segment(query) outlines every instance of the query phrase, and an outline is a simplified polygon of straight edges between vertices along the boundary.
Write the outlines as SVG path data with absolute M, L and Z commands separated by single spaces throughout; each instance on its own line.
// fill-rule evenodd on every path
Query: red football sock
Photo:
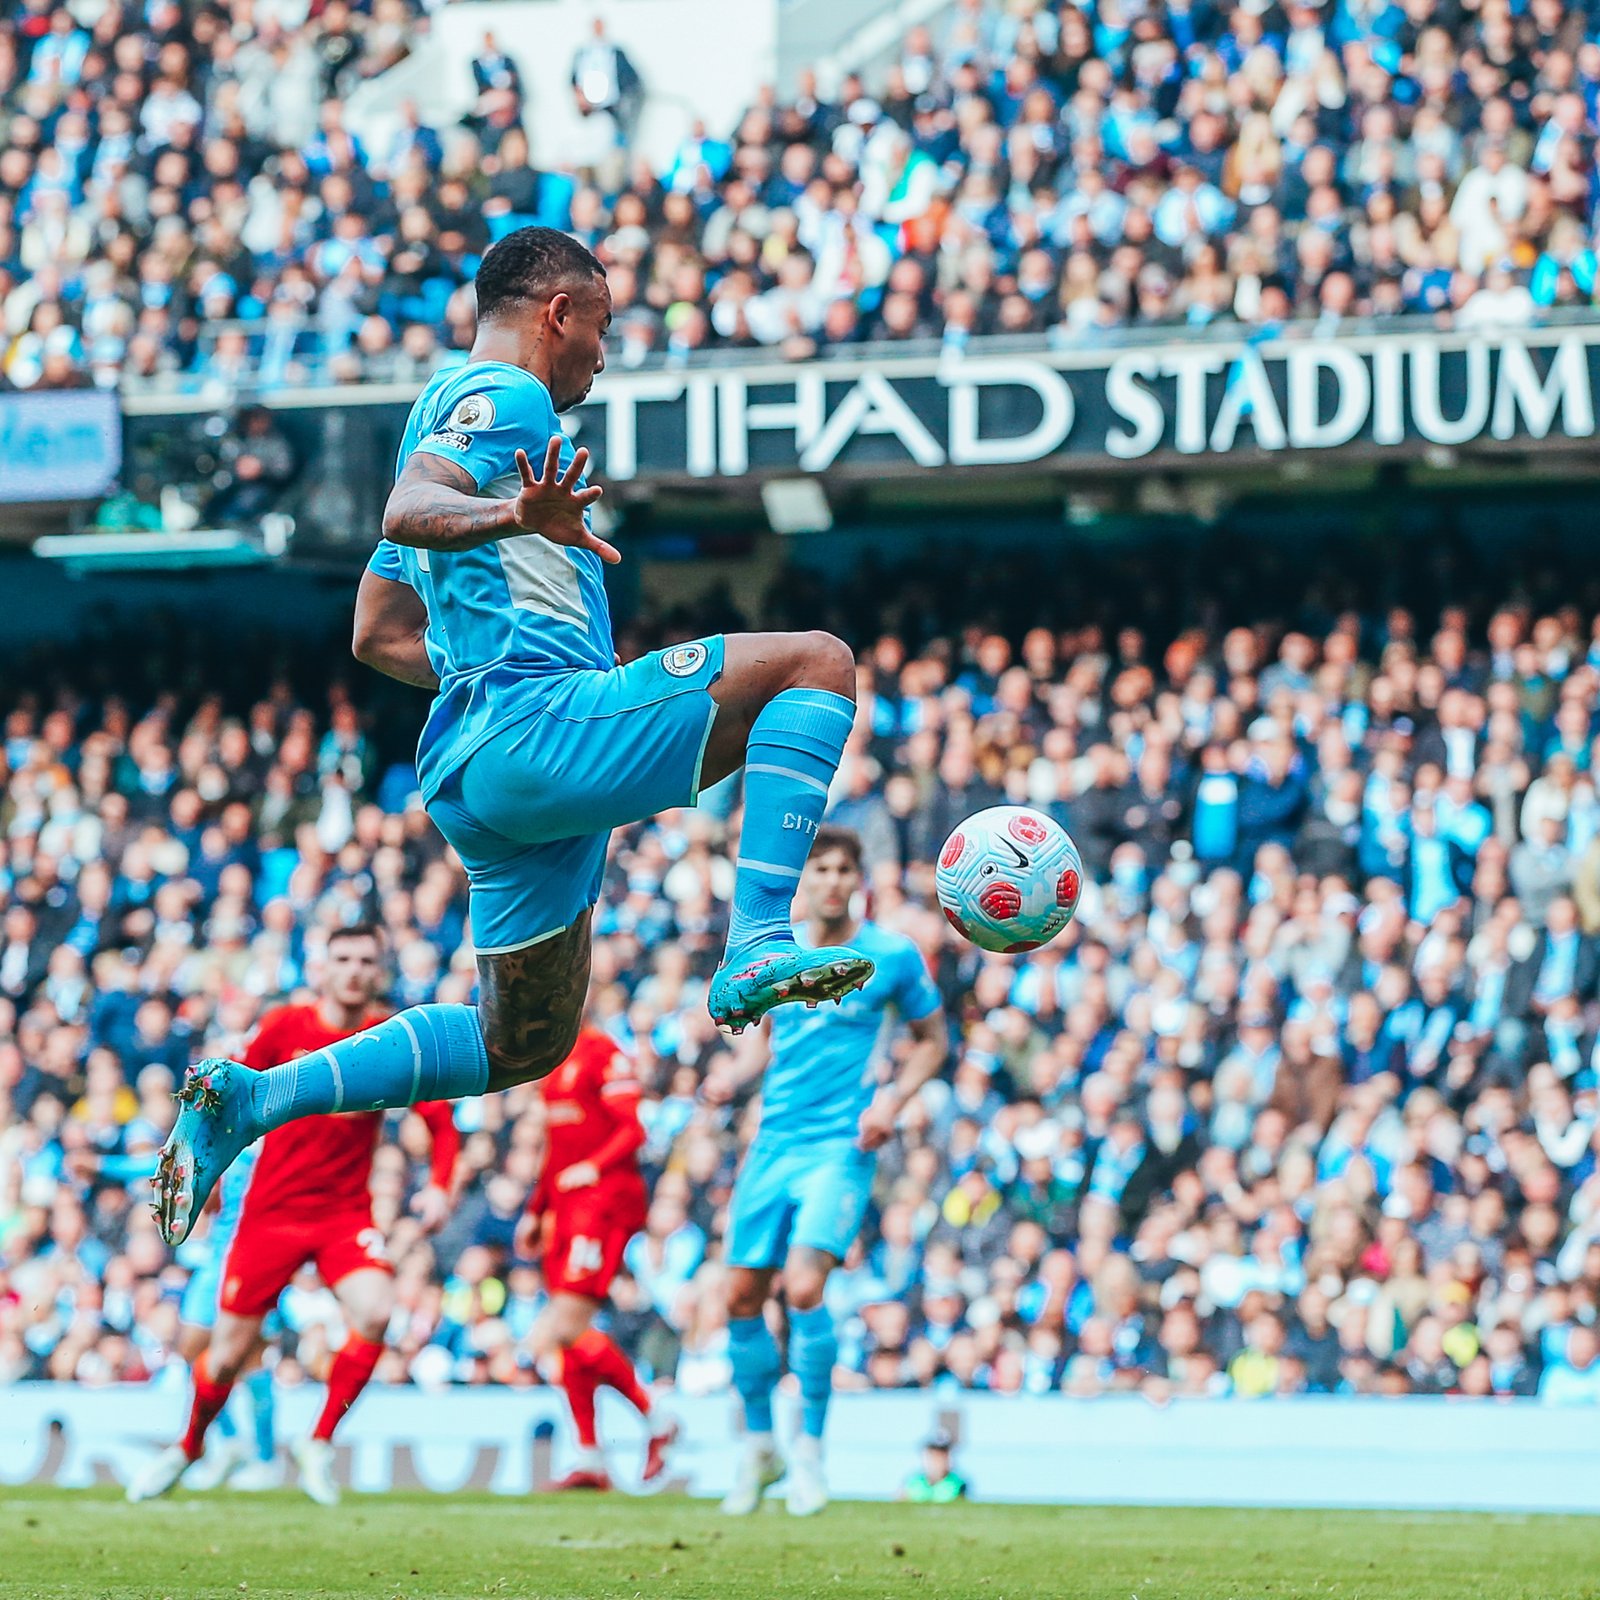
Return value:
M 371 1341 L 352 1333 L 335 1356 L 329 1372 L 325 1404 L 313 1430 L 312 1438 L 325 1441 L 331 1439 L 335 1429 L 370 1380 L 384 1349 L 383 1343 Z
M 595 1398 L 599 1380 L 579 1340 L 575 1345 L 561 1352 L 559 1382 L 568 1400 L 579 1445 L 590 1450 L 597 1448 Z
M 584 1364 L 593 1374 L 596 1383 L 613 1388 L 643 1416 L 648 1417 L 651 1409 L 650 1398 L 640 1383 L 631 1362 L 607 1335 L 595 1328 L 590 1328 L 581 1335 L 572 1348 L 573 1352 L 582 1351 Z
M 194 1461 L 202 1454 L 206 1432 L 227 1403 L 233 1385 L 231 1381 L 219 1382 L 212 1379 L 209 1371 L 208 1352 L 202 1352 L 192 1367 L 193 1397 L 188 1426 L 180 1442 L 185 1454 Z

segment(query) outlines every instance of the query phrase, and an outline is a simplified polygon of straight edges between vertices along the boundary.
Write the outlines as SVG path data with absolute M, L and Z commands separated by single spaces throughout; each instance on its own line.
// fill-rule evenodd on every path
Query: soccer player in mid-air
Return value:
M 129 1486 L 128 1499 L 146 1500 L 169 1492 L 203 1453 L 206 1432 L 227 1403 L 233 1385 L 259 1347 L 264 1319 L 303 1264 L 312 1261 L 341 1304 L 349 1330 L 329 1370 L 326 1401 L 309 1437 L 293 1448 L 303 1490 L 318 1503 L 334 1505 L 340 1496 L 333 1479 L 333 1432 L 372 1376 L 394 1306 L 393 1272 L 373 1217 L 370 1190 L 371 1165 L 383 1119 L 380 1111 L 316 1116 L 271 1131 L 256 1152 L 223 1268 L 219 1308 L 208 1346 L 194 1363 L 192 1408 L 183 1438 L 157 1455 Z M 264 1082 L 285 1064 L 353 1038 L 384 1021 L 376 1002 L 384 976 L 383 943 L 376 928 L 361 924 L 330 933 L 313 1003 L 284 1005 L 266 1012 L 244 1052 L 243 1078 Z M 432 1135 L 431 1183 L 417 1195 L 413 1208 L 430 1232 L 445 1220 L 460 1141 L 448 1103 L 432 1102 L 416 1105 Z
M 546 1376 L 560 1383 L 569 1401 L 579 1448 L 577 1466 L 553 1488 L 609 1490 L 612 1484 L 597 1433 L 595 1400 L 598 1388 L 611 1387 L 638 1412 L 649 1430 L 642 1482 L 658 1479 L 677 1431 L 674 1422 L 656 1417 L 651 1399 L 625 1354 L 593 1321 L 619 1269 L 627 1243 L 646 1223 L 647 1191 L 637 1158 L 646 1136 L 638 1114 L 641 1088 L 630 1061 L 605 1032 L 586 1024 L 569 1059 L 539 1083 L 545 1111 L 545 1152 L 541 1174 L 516 1235 L 517 1254 L 528 1257 L 541 1248 L 548 1301 L 533 1330 L 532 1346 Z
M 745 1446 L 734 1487 L 722 1504 L 728 1514 L 751 1514 L 786 1470 L 773 1436 L 772 1398 L 782 1365 L 765 1313 L 774 1275 L 781 1268 L 788 1323 L 788 1365 L 799 1381 L 803 1423 L 787 1462 L 787 1507 L 794 1515 L 813 1515 L 828 1503 L 821 1446 L 837 1354 L 837 1335 L 824 1299 L 825 1283 L 858 1234 L 870 1197 L 877 1149 L 891 1138 L 900 1109 L 941 1070 L 948 1053 L 948 1034 L 939 997 L 919 949 L 909 938 L 854 917 L 852 903 L 862 884 L 861 846 L 854 832 L 821 826 L 802 880 L 809 940 L 820 946 L 847 944 L 874 959 L 875 976 L 836 1011 L 778 1010 L 741 1045 L 739 1061 L 715 1086 L 724 1095 L 763 1070 L 760 1126 L 738 1175 L 731 1200 L 727 1242 L 730 1355 L 745 1418 Z M 892 1009 L 910 1032 L 910 1048 L 893 1081 L 880 1082 L 888 1014 Z
M 702 788 L 745 766 L 744 815 L 727 946 L 707 998 L 715 1022 L 737 1032 L 782 1004 L 838 999 L 871 977 L 872 960 L 851 945 L 802 950 L 789 921 L 789 905 L 853 721 L 854 660 L 847 646 L 825 633 L 728 635 L 690 642 L 617 666 L 602 573 L 620 554 L 590 529 L 587 512 L 603 491 L 584 482 L 589 453 L 568 444 L 556 416 L 582 402 L 600 370 L 612 303 L 602 266 L 586 248 L 556 229 L 520 228 L 489 249 L 476 276 L 478 331 L 466 364 L 437 373 L 414 404 L 400 447 L 398 477 L 385 509 L 384 534 L 357 594 L 356 655 L 394 677 L 437 690 L 417 751 L 419 782 L 430 814 L 467 869 L 479 973 L 477 1005 L 418 1005 L 361 1034 L 260 1075 L 215 1059 L 190 1069 L 156 1175 L 158 1223 L 170 1244 L 184 1239 L 222 1171 L 257 1137 L 298 1117 L 476 1095 L 543 1077 L 568 1057 L 578 1032 L 589 970 L 591 908 L 598 897 L 610 829 L 695 800 Z

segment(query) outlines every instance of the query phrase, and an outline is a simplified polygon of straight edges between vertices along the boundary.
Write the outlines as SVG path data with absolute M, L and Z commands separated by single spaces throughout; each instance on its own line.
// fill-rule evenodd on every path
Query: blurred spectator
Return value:
M 624 51 L 610 39 L 604 20 L 596 15 L 592 23 L 592 37 L 578 48 L 573 60 L 570 78 L 579 112 L 586 118 L 601 114 L 614 118 L 624 144 L 631 143 L 643 98 L 643 86 L 637 71 Z

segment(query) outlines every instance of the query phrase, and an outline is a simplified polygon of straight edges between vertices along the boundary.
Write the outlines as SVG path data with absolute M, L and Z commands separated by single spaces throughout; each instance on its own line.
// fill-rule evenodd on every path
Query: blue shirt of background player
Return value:
M 859 1119 L 877 1089 L 875 1067 L 886 1014 L 891 1007 L 903 1020 L 918 1021 L 935 1013 L 942 1001 L 916 945 L 905 937 L 865 921 L 849 943 L 876 963 L 873 978 L 836 1007 L 826 1002 L 814 1011 L 795 1004 L 777 1009 L 770 1016 L 771 1059 L 764 1078 L 758 1144 L 793 1146 L 813 1141 L 856 1136 Z
M 611 671 L 614 662 L 610 615 L 598 554 L 558 545 L 535 534 L 515 534 L 468 551 L 430 552 L 382 541 L 368 565 L 380 576 L 412 585 L 429 612 L 426 651 L 441 683 L 418 745 L 418 778 L 424 798 L 431 800 L 443 782 L 497 729 L 528 714 L 527 700 L 516 692 L 534 678 L 581 669 Z M 561 431 L 547 387 L 523 368 L 482 361 L 443 371 L 430 381 L 411 410 L 398 453 L 397 474 L 415 451 L 436 455 L 465 469 L 484 498 L 511 499 L 521 487 L 513 452 L 522 447 L 539 471 L 550 437 L 561 436 L 560 466 L 564 471 L 575 451 Z

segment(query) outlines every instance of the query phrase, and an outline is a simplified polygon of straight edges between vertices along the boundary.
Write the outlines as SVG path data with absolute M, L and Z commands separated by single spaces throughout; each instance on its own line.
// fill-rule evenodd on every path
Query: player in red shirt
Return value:
M 531 1256 L 542 1246 L 548 1300 L 531 1340 L 543 1370 L 557 1377 L 569 1400 L 579 1444 L 579 1466 L 553 1488 L 606 1490 L 612 1487 L 596 1432 L 595 1400 L 598 1387 L 611 1386 L 636 1408 L 650 1429 L 643 1479 L 651 1482 L 664 1470 L 667 1451 L 676 1436 L 676 1425 L 653 1417 L 650 1398 L 622 1350 L 592 1323 L 619 1268 L 627 1241 L 644 1225 L 648 1199 L 636 1156 L 646 1137 L 638 1116 L 640 1089 L 630 1061 L 606 1034 L 586 1023 L 567 1061 L 539 1083 L 546 1114 L 545 1164 L 515 1238 L 518 1255 Z
M 315 1501 L 335 1504 L 331 1434 L 372 1376 L 394 1304 L 393 1271 L 384 1256 L 384 1239 L 374 1223 L 369 1188 L 372 1160 L 385 1114 L 379 1109 L 308 1117 L 288 1123 L 264 1136 L 223 1268 L 219 1313 L 207 1348 L 194 1363 L 194 1395 L 188 1428 L 181 1441 L 160 1454 L 130 1487 L 130 1498 L 145 1499 L 169 1491 L 203 1451 L 205 1432 L 225 1404 L 235 1380 L 259 1345 L 263 1320 L 301 1267 L 311 1261 L 339 1300 L 350 1329 L 329 1370 L 326 1401 L 310 1437 L 294 1449 L 302 1486 Z M 277 1007 L 264 1015 L 242 1058 L 257 1072 L 277 1066 L 371 1027 L 388 1014 L 374 1005 L 384 977 L 382 938 L 375 928 L 359 925 L 330 933 L 315 1003 Z M 443 1223 L 460 1140 L 447 1102 L 417 1104 L 433 1136 L 431 1183 L 414 1200 L 414 1209 L 429 1232 Z

